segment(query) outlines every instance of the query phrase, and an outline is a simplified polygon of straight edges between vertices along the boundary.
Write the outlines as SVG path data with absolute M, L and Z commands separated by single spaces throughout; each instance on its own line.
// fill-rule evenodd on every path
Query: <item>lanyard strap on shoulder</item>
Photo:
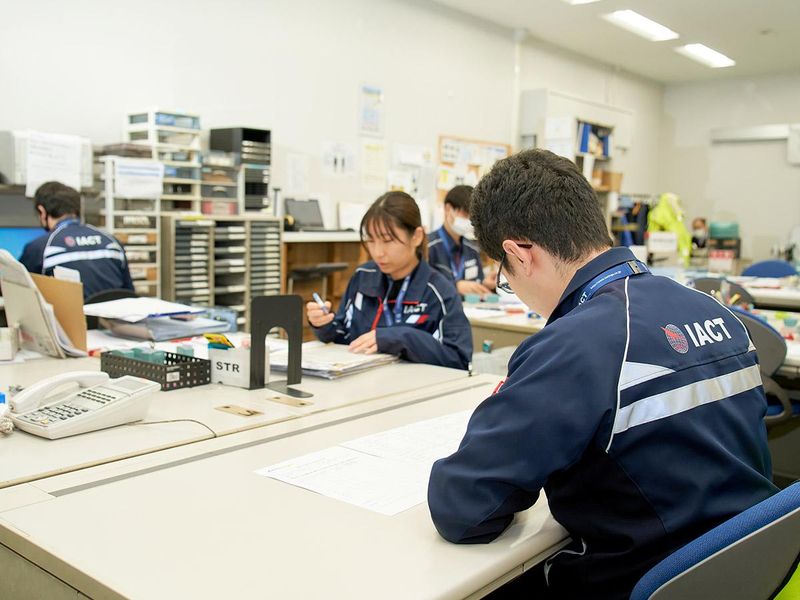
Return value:
M 623 278 L 649 272 L 648 267 L 642 262 L 638 260 L 631 260 L 613 267 L 599 274 L 586 285 L 583 290 L 579 301 L 579 305 L 589 300 L 599 289 L 608 284 Z

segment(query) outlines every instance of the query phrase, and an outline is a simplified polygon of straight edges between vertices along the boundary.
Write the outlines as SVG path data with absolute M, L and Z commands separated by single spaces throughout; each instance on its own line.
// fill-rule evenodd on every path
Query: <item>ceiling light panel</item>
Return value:
M 722 68 L 734 66 L 737 63 L 732 59 L 721 53 L 700 43 L 694 43 L 675 48 L 675 51 L 693 60 L 712 68 Z
M 615 11 L 611 13 L 603 15 L 603 18 L 611 23 L 647 39 L 656 42 L 677 39 L 679 34 L 660 24 L 632 10 L 627 9 Z

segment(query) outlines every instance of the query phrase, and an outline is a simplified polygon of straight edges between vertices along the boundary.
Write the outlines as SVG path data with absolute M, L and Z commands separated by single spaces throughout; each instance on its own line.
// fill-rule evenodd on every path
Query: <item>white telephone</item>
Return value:
M 50 439 L 56 439 L 141 420 L 147 411 L 151 393 L 161 389 L 158 383 L 132 376 L 125 376 L 112 380 L 107 373 L 96 371 L 77 371 L 54 376 L 28 387 L 10 398 L 11 418 L 15 426 L 21 430 Z M 47 397 L 53 390 L 69 383 L 77 383 L 81 389 L 65 397 L 54 400 Z

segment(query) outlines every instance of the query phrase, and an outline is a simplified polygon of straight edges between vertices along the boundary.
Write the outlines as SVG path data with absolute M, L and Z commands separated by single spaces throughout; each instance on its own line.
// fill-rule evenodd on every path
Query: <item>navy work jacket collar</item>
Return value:
M 420 259 L 419 263 L 412 275 L 404 301 L 414 303 L 420 302 L 426 289 L 431 273 L 431 268 L 425 259 Z M 371 261 L 364 266 L 368 269 L 374 269 L 374 272 L 364 272 L 362 276 L 363 280 L 359 286 L 359 291 L 366 296 L 377 298 L 382 298 L 385 292 L 385 281 L 390 277 L 383 274 L 374 262 Z
M 439 231 L 446 237 L 449 243 L 450 249 L 460 249 L 462 244 L 462 239 L 464 238 L 459 237 L 459 240 L 454 240 L 448 233 L 446 229 L 443 224 L 437 232 L 437 236 Z
M 548 324 L 565 315 L 578 306 L 582 289 L 594 278 L 603 272 L 615 266 L 629 261 L 636 260 L 632 252 L 626 247 L 614 247 L 604 252 L 579 269 L 578 269 L 562 295 L 556 308 L 548 320 Z

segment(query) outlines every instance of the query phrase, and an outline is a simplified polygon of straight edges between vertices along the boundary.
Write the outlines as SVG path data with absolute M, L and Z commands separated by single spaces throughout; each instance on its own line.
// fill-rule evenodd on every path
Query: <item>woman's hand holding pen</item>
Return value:
M 331 303 L 326 301 L 324 310 L 317 302 L 309 302 L 306 304 L 307 318 L 311 325 L 316 328 L 322 327 L 332 322 L 335 316 L 335 315 L 331 310 Z

